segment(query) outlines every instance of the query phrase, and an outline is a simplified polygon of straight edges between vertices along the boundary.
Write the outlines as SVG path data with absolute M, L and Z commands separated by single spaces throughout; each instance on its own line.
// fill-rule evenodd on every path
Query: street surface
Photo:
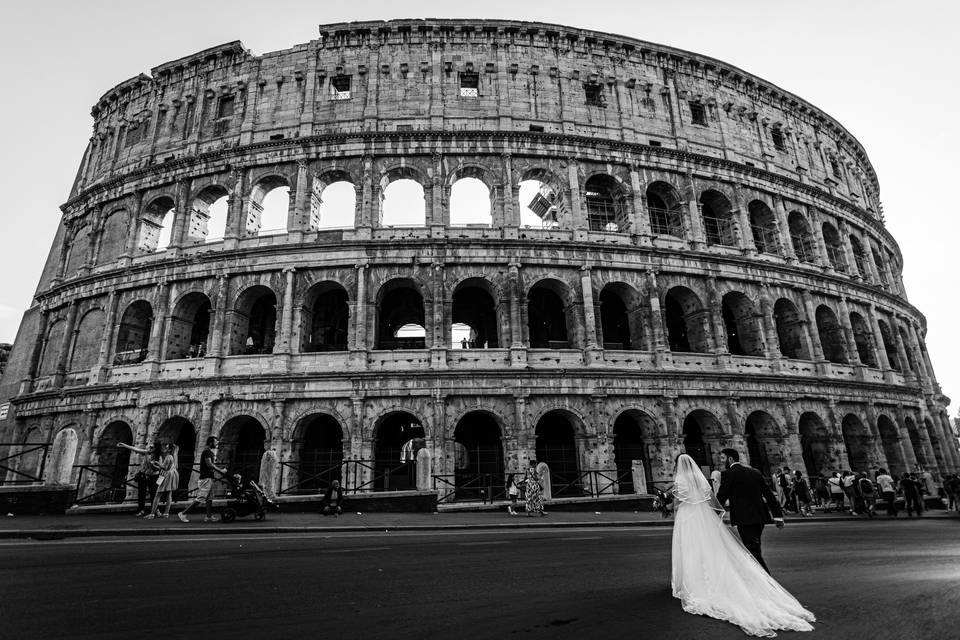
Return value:
M 92 538 L 43 541 L 0 540 L 0 638 L 34 639 L 237 638 L 436 638 L 463 640 L 477 638 L 742 639 L 747 636 L 729 624 L 684 613 L 669 591 L 671 527 L 518 529 L 500 531 L 404 532 Z M 813 640 L 841 639 L 956 640 L 960 635 L 960 519 L 790 523 L 784 530 L 766 529 L 763 549 L 774 576 L 819 617 L 815 633 L 780 635 Z

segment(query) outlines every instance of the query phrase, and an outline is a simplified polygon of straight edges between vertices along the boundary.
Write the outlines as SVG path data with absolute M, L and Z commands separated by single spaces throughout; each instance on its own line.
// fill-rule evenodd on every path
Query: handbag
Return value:
M 161 474 L 157 477 L 156 483 L 158 486 L 162 486 L 165 480 L 165 476 Z

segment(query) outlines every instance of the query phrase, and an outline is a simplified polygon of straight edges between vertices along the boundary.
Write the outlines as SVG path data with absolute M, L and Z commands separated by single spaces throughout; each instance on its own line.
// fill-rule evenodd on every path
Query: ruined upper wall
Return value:
M 837 122 L 804 100 L 733 66 L 705 56 L 624 37 L 542 23 L 471 20 L 398 20 L 323 25 L 317 40 L 282 51 L 253 56 L 236 41 L 155 67 L 151 76 L 141 75 L 112 88 L 93 108 L 94 130 L 73 196 L 102 180 L 128 171 L 197 154 L 269 140 L 372 131 L 419 130 L 542 131 L 546 134 L 587 136 L 636 144 L 670 147 L 742 163 L 822 187 L 879 217 L 877 178 L 861 145 Z M 470 74 L 476 74 L 476 95 L 461 95 Z

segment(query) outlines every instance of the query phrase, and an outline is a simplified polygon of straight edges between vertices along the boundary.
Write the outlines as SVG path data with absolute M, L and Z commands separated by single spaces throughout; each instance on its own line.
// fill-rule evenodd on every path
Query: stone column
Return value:
M 583 265 L 580 270 L 581 290 L 583 303 L 584 333 L 586 342 L 585 357 L 586 364 L 594 364 L 602 360 L 602 345 L 598 344 L 597 328 L 592 283 L 591 269 L 590 265 Z
M 374 207 L 379 212 L 379 206 L 378 197 L 374 190 L 373 157 L 368 155 L 363 157 L 363 171 L 361 181 L 361 192 L 357 202 L 357 210 L 355 214 L 355 227 L 360 237 L 369 237 L 370 230 L 374 226 L 379 226 L 379 214 L 374 215 Z
M 656 272 L 652 270 L 647 270 L 647 293 L 650 317 L 649 322 L 651 333 L 651 346 L 654 353 L 655 366 L 661 366 L 672 361 L 670 354 L 663 317 L 660 304 L 659 289 L 656 278 Z
M 520 225 L 520 212 L 518 207 L 517 196 L 514 192 L 514 184 L 512 174 L 512 155 L 504 152 L 501 156 L 504 181 L 500 190 L 502 194 L 502 218 L 499 225 L 504 229 L 504 237 L 509 238 L 516 238 L 518 233 L 517 229 Z M 513 229 L 512 233 L 507 231 L 508 228 Z
M 823 223 L 821 218 L 817 213 L 815 209 L 808 209 L 807 213 L 807 217 L 811 224 L 811 231 L 816 243 L 817 248 L 820 258 L 820 266 L 828 273 L 832 273 L 834 269 L 828 253 L 823 234 Z
M 292 346 L 293 322 L 293 301 L 296 269 L 288 267 L 283 269 L 285 283 L 283 297 L 281 316 L 281 331 L 279 345 L 279 349 L 275 352 L 278 354 L 291 354 L 294 350 Z
M 110 357 L 118 308 L 118 296 L 116 290 L 112 290 L 109 295 L 107 305 L 107 311 L 100 343 L 97 363 L 91 377 L 91 383 L 102 383 L 106 381 L 105 376 L 107 369 L 110 365 Z
M 21 395 L 30 393 L 33 389 L 33 381 L 37 376 L 42 354 L 47 340 L 47 332 L 49 321 L 49 310 L 41 306 L 40 315 L 37 332 L 34 338 L 28 368 L 25 377 L 20 381 L 18 393 Z
M 224 249 L 232 249 L 236 247 L 239 239 L 245 237 L 246 213 L 246 204 L 249 197 L 249 190 L 247 170 L 237 166 L 231 173 L 231 177 L 233 184 L 228 197 L 228 207 L 224 238 Z
M 178 255 L 180 248 L 188 243 L 188 233 L 191 215 L 191 211 L 189 200 L 191 181 L 190 179 L 183 179 L 176 182 L 174 217 L 168 250 L 172 251 L 170 255 Z
M 60 346 L 53 382 L 53 386 L 58 388 L 63 386 L 68 361 L 75 340 L 77 309 L 78 304 L 76 300 L 70 303 L 67 314 L 63 340 Z
M 230 276 L 226 274 L 218 275 L 217 293 L 211 326 L 210 345 L 207 356 L 215 359 L 214 368 L 218 373 L 220 360 L 225 355 L 224 338 L 229 336 L 229 329 L 225 326 L 227 315 L 227 297 Z
M 862 367 L 862 364 L 860 360 L 850 319 L 850 314 L 846 297 L 840 297 L 839 302 L 840 319 L 846 346 L 846 350 L 850 363 L 855 366 Z
M 691 248 L 698 250 L 703 248 L 706 243 L 702 219 L 696 192 L 696 185 L 690 169 L 686 169 L 685 178 L 685 189 L 687 197 L 688 214 L 687 216 L 690 232 L 688 236 Z
M 881 369 L 887 378 L 891 368 L 880 329 L 876 308 L 874 304 L 870 303 L 869 307 L 870 323 L 874 338 L 874 342 L 877 359 Z
M 632 165 L 630 171 L 630 180 L 633 197 L 632 203 L 631 232 L 638 236 L 638 244 L 641 246 L 651 246 L 652 233 L 647 212 L 644 206 L 644 194 L 642 189 L 639 170 L 636 165 Z
M 510 315 L 510 362 L 513 367 L 525 367 L 527 363 L 527 345 L 523 340 L 521 302 L 521 291 L 520 272 L 521 264 L 517 262 L 511 262 L 508 267 L 508 280 Z
M 840 236 L 844 252 L 848 265 L 848 274 L 855 279 L 862 280 L 865 278 L 865 274 L 860 273 L 850 240 L 850 233 L 845 221 L 838 218 L 838 232 Z
M 770 297 L 768 285 L 764 283 L 761 287 L 759 299 L 760 314 L 759 314 L 765 340 L 766 357 L 771 360 L 774 370 L 779 370 L 780 362 L 782 355 L 779 346 L 779 339 L 773 317 L 774 312 Z
M 432 294 L 433 302 L 431 311 L 432 319 L 430 330 L 432 338 L 432 345 L 430 343 L 431 367 L 441 369 L 446 368 L 447 343 L 446 338 L 446 320 L 444 316 L 444 307 L 446 299 L 445 270 L 443 261 L 432 262 Z
M 351 366 L 363 368 L 366 364 L 366 353 L 369 346 L 367 340 L 367 300 L 366 285 L 368 265 L 362 262 L 355 265 L 357 285 L 353 331 L 353 346 L 351 352 Z
M 906 351 L 899 328 L 896 325 L 896 316 L 891 316 L 890 328 L 897 352 L 901 365 L 902 372 L 905 378 L 909 380 L 917 380 L 917 372 L 911 368 L 911 364 Z
M 740 228 L 738 245 L 742 253 L 747 255 L 754 256 L 759 253 L 754 240 L 748 206 L 742 192 L 742 185 L 738 184 L 734 186 L 735 203 L 736 209 L 733 218 Z
M 722 300 L 716 289 L 716 278 L 710 275 L 707 280 L 707 312 L 709 316 L 714 352 L 719 355 L 724 354 L 729 355 L 729 351 L 726 334 L 726 329 L 722 315 Z
M 156 362 L 161 359 L 161 349 L 164 342 L 165 333 L 168 321 L 168 307 L 170 292 L 170 285 L 167 281 L 162 281 L 157 284 L 156 304 L 154 308 L 154 321 L 151 327 L 151 333 L 148 344 L 148 348 L 147 361 Z
M 807 321 L 806 323 L 811 347 L 813 360 L 820 362 L 825 360 L 822 347 L 819 336 L 819 332 L 816 323 L 816 316 L 811 293 L 806 289 L 800 289 Z
M 789 263 L 795 263 L 798 259 L 794 249 L 792 238 L 789 225 L 789 212 L 787 211 L 786 204 L 782 196 L 778 195 L 775 198 L 775 205 L 774 210 L 778 223 L 779 238 L 782 246 L 783 255 Z
M 572 216 L 570 228 L 573 228 L 574 240 L 581 240 L 586 239 L 586 235 L 589 228 L 588 218 L 584 204 L 581 199 L 581 186 L 579 181 L 578 164 L 575 158 L 568 158 L 567 172 L 570 208 Z
M 287 229 L 295 234 L 291 240 L 301 237 L 303 232 L 312 230 L 310 215 L 310 193 L 312 185 L 308 173 L 308 164 L 304 159 L 297 162 L 298 167 L 293 205 L 289 211 Z
M 125 248 L 119 257 L 119 267 L 128 266 L 138 250 L 136 246 L 140 225 L 140 218 L 143 201 L 143 190 L 138 190 L 134 192 L 129 212 L 129 221 L 127 237 L 125 241 Z

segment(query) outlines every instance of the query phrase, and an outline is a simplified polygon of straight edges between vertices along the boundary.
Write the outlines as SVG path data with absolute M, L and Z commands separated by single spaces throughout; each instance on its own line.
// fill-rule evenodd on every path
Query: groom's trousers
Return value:
M 764 524 L 737 525 L 736 527 L 743 543 L 746 548 L 756 559 L 768 574 L 770 573 L 761 553 L 761 538 Z

